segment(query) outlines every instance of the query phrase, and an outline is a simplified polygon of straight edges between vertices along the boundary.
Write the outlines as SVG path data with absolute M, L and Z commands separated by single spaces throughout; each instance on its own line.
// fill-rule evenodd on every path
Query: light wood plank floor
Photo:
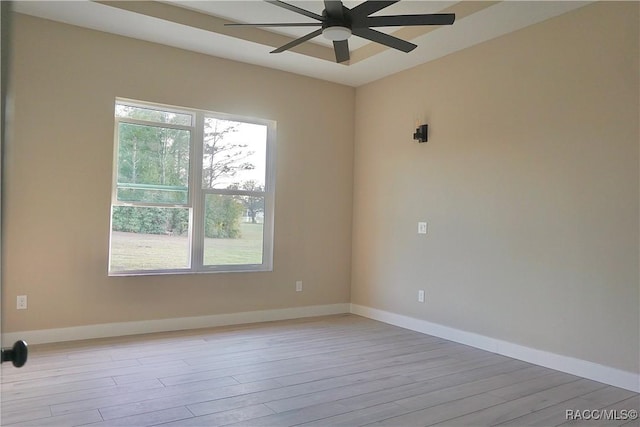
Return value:
M 372 425 L 395 426 L 467 425 L 472 426 L 535 426 L 577 425 L 638 426 L 637 420 L 609 420 L 572 422 L 566 419 L 566 410 L 600 410 L 639 410 L 639 394 L 353 315 L 342 315 L 240 326 L 58 344 L 32 347 L 29 363 L 21 370 L 2 364 L 2 400 L 1 425 L 6 426 L 223 426 L 351 426 Z

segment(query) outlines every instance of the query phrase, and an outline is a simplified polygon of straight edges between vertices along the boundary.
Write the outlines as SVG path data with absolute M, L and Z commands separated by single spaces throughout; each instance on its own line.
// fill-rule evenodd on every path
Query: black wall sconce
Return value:
M 427 124 L 423 124 L 416 128 L 416 132 L 413 135 L 413 139 L 416 140 L 421 143 L 423 142 L 427 142 L 428 138 L 428 126 Z

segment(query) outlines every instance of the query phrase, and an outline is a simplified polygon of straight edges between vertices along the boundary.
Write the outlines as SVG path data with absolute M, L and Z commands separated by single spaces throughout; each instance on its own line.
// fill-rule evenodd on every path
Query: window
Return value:
M 247 118 L 218 113 L 149 104 L 117 99 L 115 106 L 115 139 L 111 218 L 109 274 L 116 275 L 229 271 L 269 271 L 272 267 L 275 121 Z

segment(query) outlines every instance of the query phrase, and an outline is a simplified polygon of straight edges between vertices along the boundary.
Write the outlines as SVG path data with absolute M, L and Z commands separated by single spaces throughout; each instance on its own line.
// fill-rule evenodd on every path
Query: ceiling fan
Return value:
M 404 52 L 409 52 L 418 46 L 417 45 L 373 29 L 372 27 L 412 26 L 433 25 L 451 25 L 455 20 L 455 14 L 449 13 L 411 15 L 369 16 L 397 2 L 400 0 L 390 1 L 368 0 L 350 9 L 344 6 L 341 1 L 324 0 L 325 8 L 321 15 L 279 0 L 265 0 L 269 3 L 314 19 L 319 22 L 293 23 L 224 24 L 229 26 L 276 27 L 320 26 L 321 28 L 282 46 L 270 52 L 279 53 L 285 51 L 322 34 L 326 38 L 333 41 L 336 62 L 340 63 L 350 59 L 348 39 L 352 34 Z

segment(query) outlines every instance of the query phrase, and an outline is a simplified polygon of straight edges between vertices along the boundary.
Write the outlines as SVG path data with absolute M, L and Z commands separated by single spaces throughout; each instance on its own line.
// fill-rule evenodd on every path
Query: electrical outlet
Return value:
M 19 295 L 21 296 L 17 296 L 17 308 L 18 310 L 27 309 L 27 296 L 25 295 Z
M 423 290 L 419 290 L 418 293 L 418 302 L 423 303 L 425 302 L 425 291 Z
M 428 228 L 428 223 L 426 222 L 418 222 L 418 234 L 427 234 Z
M 296 291 L 298 292 L 302 292 L 303 288 L 303 286 L 302 281 L 296 281 Z

